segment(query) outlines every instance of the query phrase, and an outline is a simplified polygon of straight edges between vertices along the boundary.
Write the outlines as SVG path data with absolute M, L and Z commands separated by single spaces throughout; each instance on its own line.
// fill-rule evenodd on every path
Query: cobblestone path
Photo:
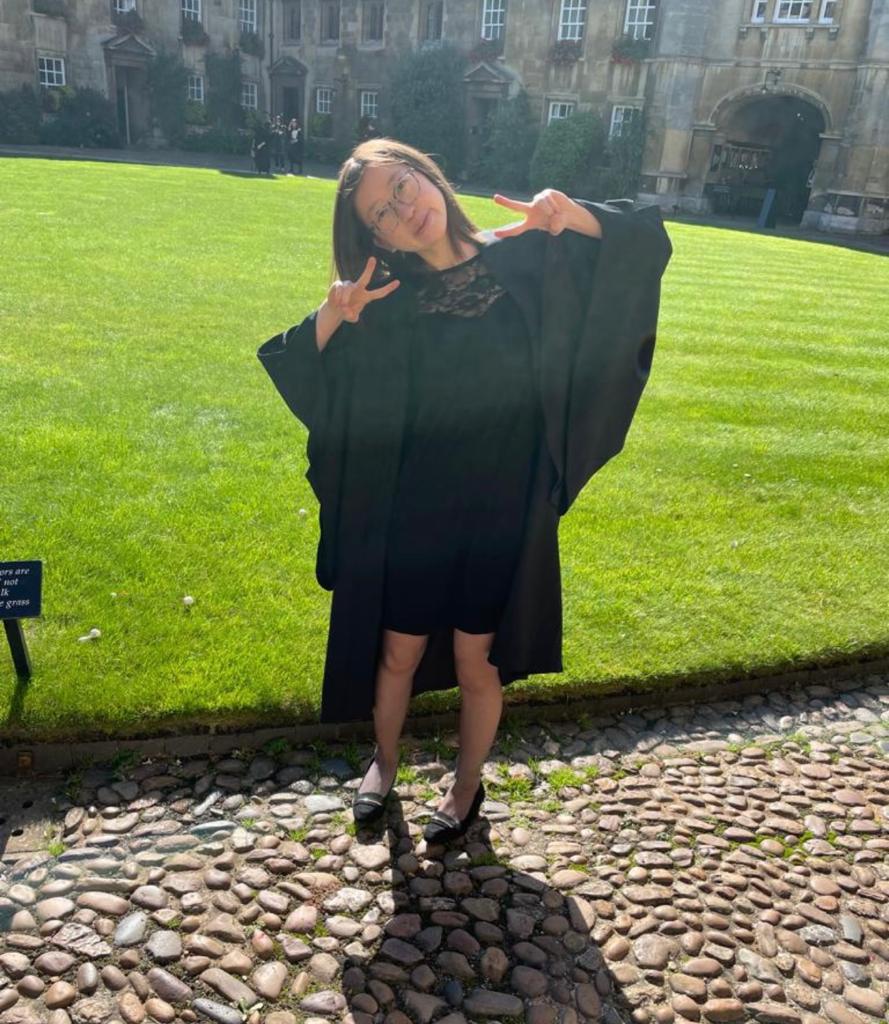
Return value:
M 349 806 L 368 745 L 291 749 L 283 742 L 221 756 L 135 762 L 123 749 L 111 764 L 87 766 L 64 779 L 0 782 L 0 1020 L 3 1024 L 141 1022 L 421 1024 L 617 1022 L 754 1021 L 778 1024 L 872 1024 L 886 1019 L 889 984 L 889 681 L 872 676 L 840 691 L 818 686 L 708 705 L 657 708 L 606 718 L 503 729 L 485 771 L 488 796 L 481 821 L 452 849 L 424 847 L 422 824 L 450 782 L 455 735 L 406 741 L 398 792 L 385 827 L 356 833 Z

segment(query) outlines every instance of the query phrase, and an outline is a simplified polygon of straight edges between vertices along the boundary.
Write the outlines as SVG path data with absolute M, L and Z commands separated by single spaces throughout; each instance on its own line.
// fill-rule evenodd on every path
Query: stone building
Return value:
M 396 57 L 407 49 L 453 43 L 469 55 L 464 82 L 468 156 L 471 161 L 484 139 L 486 117 L 499 102 L 525 88 L 541 124 L 585 109 L 600 112 L 614 134 L 642 115 L 646 135 L 640 196 L 674 210 L 759 214 L 771 187 L 775 189 L 775 209 L 818 229 L 875 232 L 889 231 L 889 0 L 6 0 L 0 11 L 0 90 L 23 84 L 90 86 L 115 99 L 123 138 L 135 145 L 150 133 L 146 77 L 151 56 L 162 50 L 178 52 L 190 70 L 189 97 L 200 102 L 205 98 L 205 54 L 240 46 L 243 57 L 243 106 L 274 114 L 299 115 L 310 129 L 323 123 L 338 139 L 349 140 L 361 116 L 374 118 L 387 131 L 388 73 Z M 245 53 L 245 32 L 262 54 Z

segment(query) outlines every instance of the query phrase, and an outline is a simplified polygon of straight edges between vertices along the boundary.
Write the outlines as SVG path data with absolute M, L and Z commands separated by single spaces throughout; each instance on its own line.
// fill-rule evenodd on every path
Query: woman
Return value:
M 548 189 L 526 204 L 497 195 L 494 200 L 525 218 L 511 227 L 481 233 L 465 214 L 441 171 L 427 155 L 389 138 L 360 143 L 340 170 L 334 214 L 335 279 L 324 303 L 298 326 L 266 342 L 257 353 L 290 408 L 309 427 L 309 479 L 322 505 L 317 579 L 334 592 L 321 711 L 324 721 L 353 720 L 371 705 L 378 746 L 353 801 L 355 820 L 362 825 L 381 816 L 396 775 L 398 743 L 412 692 L 461 686 L 460 747 L 455 779 L 423 834 L 428 843 L 446 842 L 466 832 L 485 798 L 480 774 L 500 722 L 503 685 L 532 673 L 561 671 L 561 614 L 557 522 L 587 478 L 621 446 L 650 365 L 657 309 L 657 284 L 670 253 L 658 213 L 636 221 L 604 204 L 579 203 Z M 633 256 L 623 304 L 602 304 L 604 332 L 615 307 L 626 314 L 606 347 L 600 342 L 585 302 L 595 300 L 602 213 L 612 226 L 616 257 Z

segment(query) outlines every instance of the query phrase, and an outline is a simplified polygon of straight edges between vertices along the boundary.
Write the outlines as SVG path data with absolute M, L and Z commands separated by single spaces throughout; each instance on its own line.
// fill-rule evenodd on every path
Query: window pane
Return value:
M 484 5 L 481 36 L 486 40 L 496 40 L 502 37 L 505 24 L 505 0 L 485 0 Z
M 651 39 L 655 22 L 656 6 L 655 0 L 628 0 L 624 29 L 624 34 L 636 39 Z
M 586 0 L 562 0 L 558 39 L 563 40 L 578 40 L 582 38 L 585 21 L 586 7 Z

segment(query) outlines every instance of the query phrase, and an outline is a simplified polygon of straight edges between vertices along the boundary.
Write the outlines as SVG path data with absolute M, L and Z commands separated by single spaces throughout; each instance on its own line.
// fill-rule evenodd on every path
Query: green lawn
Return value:
M 47 738 L 130 735 L 155 728 L 313 720 L 317 713 L 329 598 L 313 580 L 318 511 L 304 475 L 305 432 L 290 416 L 255 356 L 259 343 L 317 307 L 326 291 L 333 182 L 290 178 L 267 181 L 197 169 L 0 159 L 0 396 L 5 415 L 0 464 L 0 559 L 44 560 L 44 616 L 24 622 L 35 671 L 28 687 L 18 686 L 7 651 L 0 652 L 0 718 L 5 735 Z M 889 494 L 889 340 L 881 310 L 889 286 L 889 261 L 863 253 L 758 235 L 677 224 L 669 226 L 676 252 L 664 280 L 659 339 L 652 377 L 624 452 L 598 474 L 562 525 L 566 673 L 512 685 L 509 699 L 663 688 L 712 672 L 717 679 L 889 653 Z M 468 198 L 465 205 L 482 227 L 510 220 L 491 200 Z M 456 706 L 454 691 L 415 701 L 414 711 Z M 102 638 L 78 642 L 94 626 Z

